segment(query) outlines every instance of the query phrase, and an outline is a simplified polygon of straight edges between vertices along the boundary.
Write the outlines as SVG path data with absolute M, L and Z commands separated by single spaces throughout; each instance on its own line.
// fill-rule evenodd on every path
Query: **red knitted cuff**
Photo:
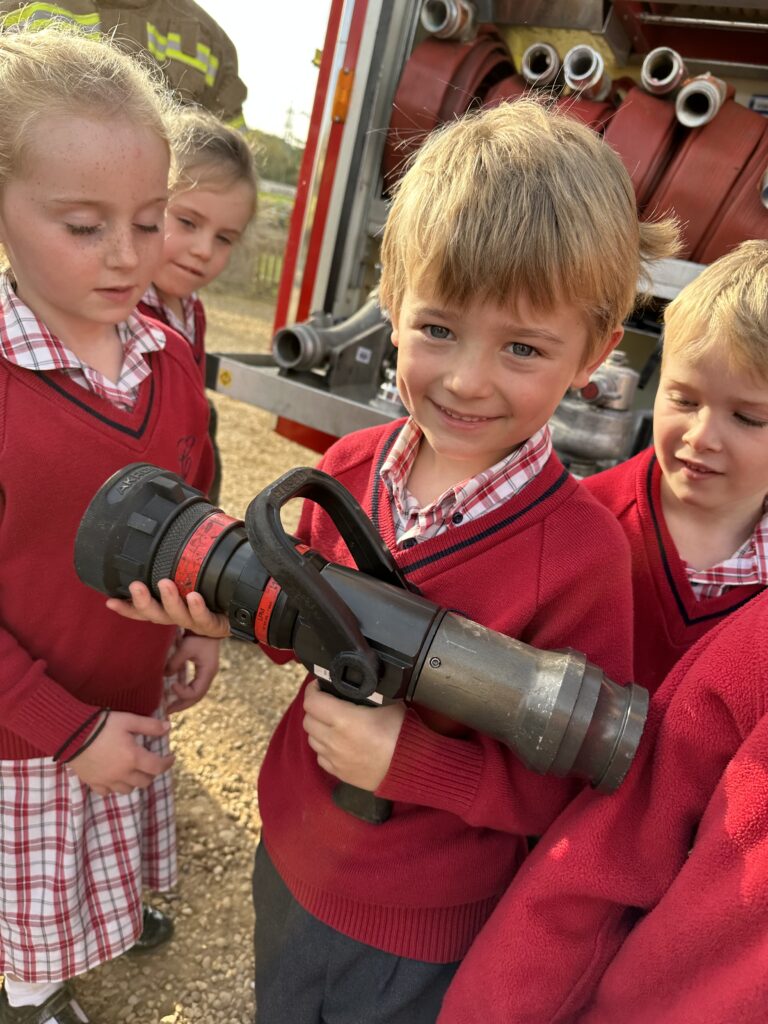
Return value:
M 375 794 L 384 798 L 443 809 L 461 815 L 467 811 L 475 799 L 483 768 L 483 750 L 473 739 L 459 739 L 436 733 L 425 724 L 413 708 L 409 708 L 404 720 L 390 768 Z

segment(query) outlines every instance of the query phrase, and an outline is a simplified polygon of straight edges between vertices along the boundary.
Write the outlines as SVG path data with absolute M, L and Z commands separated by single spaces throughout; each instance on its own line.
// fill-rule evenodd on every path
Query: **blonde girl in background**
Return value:
M 197 292 L 215 279 L 227 268 L 235 246 L 256 214 L 258 181 L 253 152 L 244 136 L 201 107 L 185 107 L 176 112 L 175 124 L 177 180 L 170 199 L 166 219 L 163 259 L 139 307 L 142 312 L 159 320 L 181 333 L 191 345 L 204 385 L 205 379 L 205 309 Z M 216 411 L 211 403 L 210 437 L 214 445 L 216 467 L 210 497 L 216 505 L 219 499 L 221 472 L 219 455 L 215 443 Z
M 149 944 L 168 935 L 169 921 L 142 904 L 142 889 L 169 889 L 176 877 L 167 711 L 162 707 L 164 666 L 175 632 L 124 620 L 108 612 L 101 597 L 80 583 L 73 568 L 76 527 L 96 488 L 126 463 L 151 462 L 182 474 L 194 487 L 209 488 L 213 462 L 207 431 L 208 413 L 190 346 L 174 333 L 134 312 L 161 259 L 170 159 L 169 98 L 148 70 L 106 42 L 61 30 L 0 32 L 0 238 L 10 266 L 0 277 L 0 861 L 0 1024 L 83 1024 L 90 1019 L 74 997 L 70 979 L 128 950 L 150 932 Z M 187 637 L 178 657 L 197 662 L 196 678 L 176 691 L 176 706 L 191 704 L 205 693 L 216 670 L 217 652 L 208 639 Z

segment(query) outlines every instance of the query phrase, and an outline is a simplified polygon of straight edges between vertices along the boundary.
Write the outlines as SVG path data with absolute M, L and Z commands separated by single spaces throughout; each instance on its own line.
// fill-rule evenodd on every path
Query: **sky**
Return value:
M 243 0 L 196 0 L 215 19 L 237 46 L 240 76 L 249 90 L 244 109 L 246 123 L 250 127 L 283 137 L 286 130 L 287 111 L 292 108 L 292 132 L 296 141 L 303 143 L 306 139 L 318 71 L 312 62 L 316 51 L 322 49 L 330 7 L 330 0 L 282 0 L 278 3 L 250 2 Z

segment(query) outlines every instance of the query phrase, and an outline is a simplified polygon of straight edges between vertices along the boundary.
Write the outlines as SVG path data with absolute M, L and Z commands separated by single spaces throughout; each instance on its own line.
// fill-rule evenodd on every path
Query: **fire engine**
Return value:
M 768 238 L 768 0 L 751 5 L 591 0 L 332 0 L 311 120 L 279 286 L 272 356 L 209 354 L 208 387 L 278 414 L 277 431 L 321 452 L 336 436 L 402 416 L 389 325 L 376 300 L 377 262 L 389 191 L 409 157 L 431 129 L 478 106 L 508 101 L 537 90 L 600 133 L 617 150 L 631 176 L 641 217 L 675 211 L 684 226 L 683 258 L 659 261 L 652 269 L 652 300 L 628 321 L 622 345 L 583 390 L 566 395 L 551 422 L 556 449 L 575 474 L 587 475 L 630 456 L 648 443 L 664 305 L 707 264 L 746 238 Z

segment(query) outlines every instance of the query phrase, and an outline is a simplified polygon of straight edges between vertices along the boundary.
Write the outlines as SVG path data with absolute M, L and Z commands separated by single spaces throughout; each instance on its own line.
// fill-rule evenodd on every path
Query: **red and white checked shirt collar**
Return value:
M 195 333 L 195 301 L 197 297 L 196 292 L 181 299 L 183 317 L 181 318 L 164 302 L 154 285 L 150 284 L 143 296 L 141 301 L 159 313 L 161 318 L 167 322 L 170 326 L 184 337 L 190 344 L 194 345 L 196 340 Z
M 540 473 L 551 455 L 552 445 L 550 430 L 546 425 L 512 453 L 490 468 L 448 489 L 433 502 L 422 508 L 407 489 L 407 483 L 423 434 L 413 419 L 409 417 L 380 470 L 380 477 L 390 496 L 397 539 L 398 543 L 422 541 L 439 535 L 455 526 L 472 521 L 495 509 L 510 497 L 516 494 Z
M 715 566 L 705 570 L 697 570 L 689 566 L 686 567 L 688 578 L 694 592 L 699 599 L 717 597 L 723 594 L 733 586 L 759 584 L 768 585 L 768 502 L 767 500 L 762 519 L 758 522 L 752 535 L 730 558 Z
M 162 330 L 152 326 L 136 314 L 130 314 L 127 320 L 115 326 L 123 349 L 123 363 L 118 381 L 113 382 L 83 362 L 57 339 L 28 307 L 16 296 L 10 273 L 6 271 L 0 277 L 0 356 L 19 366 L 35 372 L 57 370 L 65 372 L 74 382 L 122 409 L 132 409 L 137 398 L 139 385 L 151 374 L 150 364 L 144 359 L 144 354 L 161 350 L 165 345 L 165 336 Z

